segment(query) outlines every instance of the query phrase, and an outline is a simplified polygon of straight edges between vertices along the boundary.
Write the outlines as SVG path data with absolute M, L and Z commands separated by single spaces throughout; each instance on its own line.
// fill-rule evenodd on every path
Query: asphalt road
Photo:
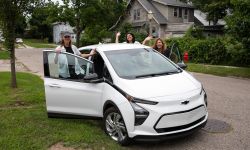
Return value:
M 179 150 L 183 149 L 188 150 L 250 150 L 250 83 L 250 79 L 245 79 L 229 77 L 218 77 L 218 76 L 193 73 L 196 79 L 198 79 L 203 85 L 208 95 L 208 99 L 209 123 L 212 123 L 211 129 L 215 128 L 216 125 L 220 125 L 222 123 L 218 123 L 221 121 L 229 125 L 229 129 L 227 131 L 213 132 L 203 129 L 194 134 L 184 138 L 164 141 L 159 143 L 150 143 L 146 142 L 140 143 L 136 143 L 129 146 L 128 149 L 150 149 Z M 16 56 L 19 62 L 21 62 L 32 72 L 41 76 L 43 76 L 42 49 L 16 49 Z

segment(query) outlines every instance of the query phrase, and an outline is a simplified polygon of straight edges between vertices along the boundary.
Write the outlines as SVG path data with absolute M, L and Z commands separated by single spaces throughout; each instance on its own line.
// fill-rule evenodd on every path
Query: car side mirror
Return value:
M 187 68 L 187 65 L 182 62 L 176 64 L 178 65 L 178 66 L 184 70 Z
M 100 83 L 104 81 L 104 79 L 102 78 L 98 79 L 98 75 L 95 73 L 91 74 L 89 74 L 84 77 L 84 81 L 88 83 Z

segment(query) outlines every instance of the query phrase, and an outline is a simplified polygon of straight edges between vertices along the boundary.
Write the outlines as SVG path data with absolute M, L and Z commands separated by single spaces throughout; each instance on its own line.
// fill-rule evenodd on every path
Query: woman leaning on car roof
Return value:
M 71 34 L 68 32 L 64 32 L 64 33 L 61 40 L 61 45 L 56 48 L 55 51 L 59 53 L 60 52 L 67 52 L 73 54 L 78 55 L 82 57 L 87 58 L 90 56 L 93 56 L 96 52 L 96 50 L 95 49 L 91 50 L 92 51 L 88 54 L 81 54 L 80 52 L 75 45 L 72 45 Z
M 80 68 L 78 62 L 79 61 L 71 60 L 75 58 L 67 55 L 61 55 L 61 58 L 59 55 L 60 52 L 65 52 L 81 56 L 82 57 L 87 58 L 90 56 L 91 56 L 95 55 L 96 51 L 95 49 L 91 50 L 92 51 L 88 54 L 81 54 L 79 50 L 78 50 L 76 46 L 72 45 L 71 34 L 68 32 L 64 32 L 62 37 L 61 44 L 60 46 L 59 46 L 55 49 L 56 53 L 54 60 L 54 61 L 56 65 L 59 61 L 59 77 L 62 78 L 70 78 L 74 79 L 81 78 Z M 68 62 L 73 62 L 73 66 L 72 64 L 68 64 Z
M 141 43 L 137 41 L 135 41 L 135 37 L 133 33 L 127 33 L 126 36 L 126 42 L 122 42 L 124 43 L 139 44 Z M 115 43 L 119 43 L 119 38 L 121 34 L 122 33 L 118 32 L 116 34 L 116 38 Z
M 163 40 L 161 38 L 157 38 L 153 46 L 151 47 L 156 50 L 165 56 L 169 58 L 170 52 L 170 51 L 167 47 Z M 151 36 L 147 36 L 149 37 L 146 37 L 142 43 L 144 45 L 154 37 Z

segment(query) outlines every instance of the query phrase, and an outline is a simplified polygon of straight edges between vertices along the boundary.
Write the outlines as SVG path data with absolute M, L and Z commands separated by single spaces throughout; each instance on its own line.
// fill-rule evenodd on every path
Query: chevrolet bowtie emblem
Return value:
M 181 103 L 182 105 L 186 105 L 191 101 L 187 100 L 184 100 L 186 101 L 182 101 Z

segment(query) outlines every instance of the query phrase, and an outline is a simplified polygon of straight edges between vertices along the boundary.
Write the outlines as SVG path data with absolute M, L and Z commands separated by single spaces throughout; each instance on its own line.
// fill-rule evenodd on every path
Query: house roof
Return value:
M 161 14 L 157 8 L 155 8 L 155 7 L 151 2 L 150 0 L 137 0 L 143 7 L 148 13 L 150 10 L 153 12 L 153 17 L 158 24 L 167 24 L 167 19 Z M 130 0 L 129 3 L 129 4 L 134 1 L 135 0 Z
M 162 4 L 168 6 L 176 6 L 181 7 L 194 8 L 193 6 L 179 1 L 180 0 L 137 0 L 148 13 L 151 10 L 153 13 L 153 17 L 155 21 L 159 24 L 164 25 L 168 23 L 167 18 L 164 17 L 164 15 L 162 15 L 158 9 L 154 6 L 153 2 Z M 118 25 L 122 18 L 122 16 L 120 16 L 118 20 L 109 30 L 112 30 Z M 131 6 L 131 4 L 136 0 L 129 0 L 127 4 L 127 8 L 128 10 Z M 144 24 L 140 23 L 139 24 L 135 24 L 135 26 L 139 26 Z
M 133 22 L 132 25 L 134 27 L 140 27 L 146 24 L 146 22 L 144 21 L 142 22 Z
M 179 0 L 152 0 L 155 2 L 162 3 L 160 4 L 171 6 L 186 7 L 190 8 L 194 8 L 192 5 L 182 2 Z
M 209 21 L 206 20 L 207 16 L 208 15 L 204 13 L 199 10 L 195 10 L 194 13 L 194 17 L 204 26 L 209 26 Z M 226 25 L 226 23 L 223 19 L 219 19 L 217 23 L 217 25 Z M 213 24 L 212 21 L 211 24 Z

